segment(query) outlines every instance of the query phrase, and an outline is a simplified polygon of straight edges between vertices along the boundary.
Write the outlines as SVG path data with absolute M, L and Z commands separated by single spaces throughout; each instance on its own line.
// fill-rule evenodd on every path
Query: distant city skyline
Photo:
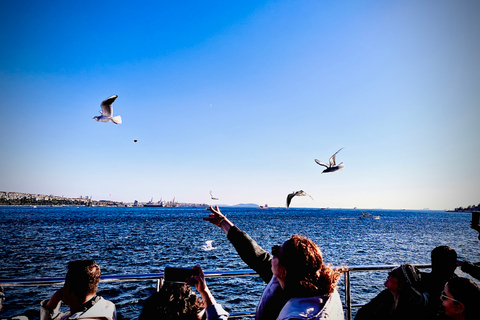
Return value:
M 97 199 L 128 202 L 177 198 L 181 202 L 233 205 L 246 202 L 282 208 L 289 193 L 302 189 L 314 198 L 296 197 L 290 207 L 323 208 L 450 209 L 479 203 L 480 169 L 476 162 L 480 155 L 480 1 L 470 0 L 459 2 L 446 0 L 402 1 L 285 1 L 129 2 L 121 0 L 114 3 L 49 1 L 0 2 L 0 127 L 1 141 L 0 190 L 71 196 L 87 195 Z M 112 113 L 122 116 L 122 124 L 100 123 L 91 118 L 99 114 L 101 101 L 117 94 Z M 344 170 L 322 174 L 323 168 L 313 160 L 325 161 L 341 147 L 336 160 L 345 164 Z M 219 200 L 209 198 L 211 190 Z

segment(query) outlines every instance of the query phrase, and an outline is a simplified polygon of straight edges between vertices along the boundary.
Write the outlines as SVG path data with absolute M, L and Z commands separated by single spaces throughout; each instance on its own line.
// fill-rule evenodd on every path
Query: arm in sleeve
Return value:
M 475 279 L 480 280 L 480 262 L 474 263 L 467 261 L 463 261 L 462 263 L 461 270 L 466 273 L 470 275 L 475 278 Z
M 246 232 L 242 231 L 234 225 L 229 231 L 227 237 L 232 244 L 243 261 L 252 269 L 258 273 L 263 280 L 267 283 L 270 281 L 273 275 L 271 269 L 271 263 L 272 257 L 269 252 L 266 251 L 257 244 Z
M 206 308 L 207 320 L 224 320 L 228 319 L 229 313 L 224 310 L 220 304 L 215 303 L 210 305 Z
M 59 303 L 58 304 L 54 310 L 50 310 L 46 308 L 46 305 L 49 300 L 45 300 L 40 303 L 41 310 L 40 308 L 40 320 L 50 320 L 57 319 L 57 316 L 59 320 L 60 319 L 61 311 L 60 313 L 61 302 Z

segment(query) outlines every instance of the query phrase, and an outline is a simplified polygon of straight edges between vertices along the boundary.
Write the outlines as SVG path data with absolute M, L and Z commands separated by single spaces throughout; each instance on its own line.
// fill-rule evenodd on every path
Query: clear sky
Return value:
M 303 189 L 315 199 L 295 197 L 291 207 L 446 209 L 480 203 L 480 0 L 326 1 L 61 1 L 0 1 L 0 190 L 126 201 L 171 200 L 213 204 L 208 191 L 212 190 L 220 204 L 252 203 L 284 206 L 287 193 Z M 123 124 L 99 123 L 91 118 L 99 113 L 101 101 L 114 94 L 119 96 L 114 105 L 114 115 L 122 115 Z M 336 162 L 344 162 L 346 169 L 325 175 L 313 159 L 325 161 L 342 146 Z

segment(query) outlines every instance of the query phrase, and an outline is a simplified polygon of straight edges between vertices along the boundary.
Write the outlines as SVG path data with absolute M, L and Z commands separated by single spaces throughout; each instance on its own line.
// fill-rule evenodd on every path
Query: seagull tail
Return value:
M 121 124 L 122 122 L 121 116 L 114 116 L 116 117 L 112 117 L 112 121 L 116 124 Z

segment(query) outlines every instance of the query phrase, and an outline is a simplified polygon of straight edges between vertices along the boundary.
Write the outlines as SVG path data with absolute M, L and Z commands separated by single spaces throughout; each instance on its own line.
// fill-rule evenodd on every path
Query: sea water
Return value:
M 67 261 L 85 258 L 96 260 L 101 265 L 103 275 L 162 273 L 165 266 L 188 267 L 199 265 L 206 271 L 242 270 L 250 268 L 239 258 L 222 229 L 202 220 L 209 215 L 205 208 L 111 208 L 89 207 L 0 207 L 0 279 L 65 277 Z M 346 209 L 297 209 L 271 208 L 265 209 L 225 207 L 222 212 L 241 229 L 247 232 L 260 246 L 269 251 L 273 245 L 282 243 L 293 234 L 300 234 L 308 237 L 321 246 L 325 261 L 337 266 L 373 265 L 430 264 L 430 250 L 439 245 L 449 245 L 457 251 L 459 258 L 476 261 L 480 260 L 480 245 L 477 232 L 470 228 L 471 213 L 449 213 L 441 211 L 385 210 L 365 210 L 380 219 L 360 218 L 362 210 Z M 259 277 L 237 277 L 233 278 L 208 278 L 207 282 L 216 299 L 229 312 L 254 311 L 265 285 Z M 145 300 L 155 291 L 156 282 L 141 282 L 99 283 L 99 294 L 116 304 L 119 319 L 137 319 Z M 35 287 L 4 287 L 6 298 L 0 318 L 27 313 L 29 319 L 38 319 L 39 302 L 50 297 L 60 286 L 39 286 Z M 365 303 L 383 289 L 387 271 L 352 273 L 352 304 Z M 204 251 L 202 247 L 209 240 L 213 240 L 214 250 Z M 343 299 L 344 295 L 343 280 L 340 281 L 339 290 Z

